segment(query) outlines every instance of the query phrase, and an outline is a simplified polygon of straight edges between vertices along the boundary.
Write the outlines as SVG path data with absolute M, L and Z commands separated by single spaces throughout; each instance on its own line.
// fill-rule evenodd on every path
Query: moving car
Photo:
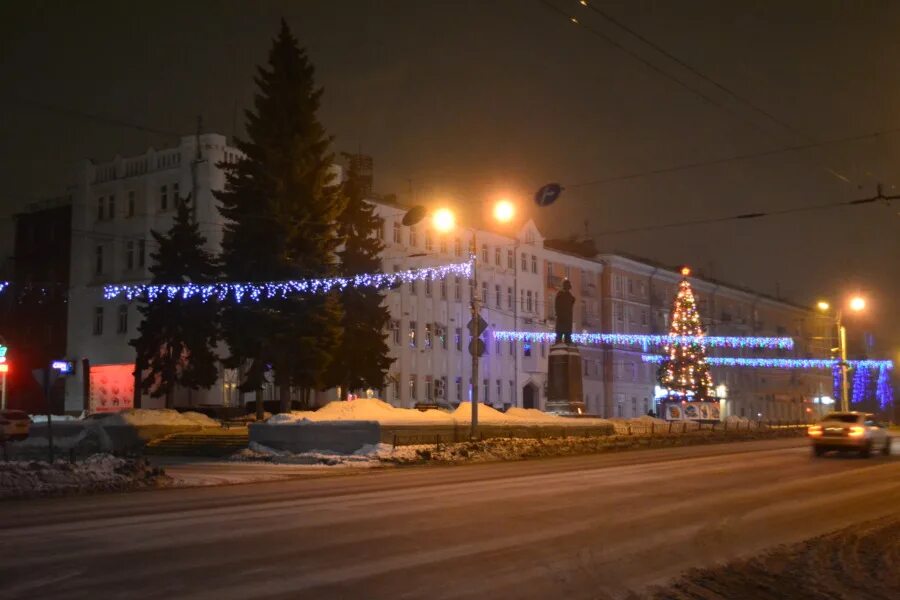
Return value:
M 811 440 L 815 456 L 821 456 L 830 450 L 845 451 L 857 451 L 864 457 L 868 457 L 874 449 L 886 455 L 890 454 L 891 438 L 886 424 L 875 420 L 873 414 L 851 411 L 853 412 L 834 412 L 826 415 L 820 423 L 809 427 L 808 434 Z
M 18 410 L 0 410 L 0 440 L 20 440 L 28 437 L 31 423 L 29 416 L 25 412 Z

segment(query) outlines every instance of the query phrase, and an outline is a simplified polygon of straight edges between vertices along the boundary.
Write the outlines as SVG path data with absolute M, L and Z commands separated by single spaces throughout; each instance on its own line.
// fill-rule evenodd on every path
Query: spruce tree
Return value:
M 223 272 L 227 280 L 254 282 L 327 277 L 336 274 L 336 250 L 339 244 L 335 221 L 344 204 L 329 168 L 334 160 L 328 149 L 331 141 L 317 117 L 322 91 L 315 87 L 313 67 L 284 21 L 270 50 L 267 65 L 258 68 L 254 109 L 245 111 L 247 140 L 235 140 L 244 157 L 235 163 L 222 165 L 226 170 L 226 188 L 217 194 L 225 221 L 222 254 Z M 245 367 L 241 391 L 257 391 L 257 416 L 263 415 L 260 394 L 268 370 L 273 368 L 283 410 L 287 409 L 291 385 L 303 387 L 305 399 L 313 389 L 322 388 L 334 351 L 340 341 L 340 306 L 334 294 L 227 303 L 222 314 L 223 335 L 230 348 L 229 365 Z
M 386 329 L 390 316 L 388 309 L 383 305 L 384 293 L 376 288 L 347 288 L 340 296 L 343 309 L 343 339 L 332 367 L 331 382 L 340 386 L 344 394 L 369 387 L 381 390 L 387 372 L 392 362 L 386 342 Z M 366 273 L 382 272 L 380 253 L 385 247 L 377 233 L 383 229 L 383 219 L 375 213 L 374 206 L 366 197 L 353 161 L 349 161 L 351 165 L 343 186 L 346 205 L 338 219 L 338 234 L 345 242 L 339 252 L 341 274 L 348 277 Z
M 665 358 L 658 371 L 658 383 L 667 391 L 667 401 L 707 401 L 713 398 L 713 383 L 706 357 L 705 347 L 696 340 L 685 340 L 686 337 L 696 338 L 704 335 L 700 316 L 688 277 L 690 271 L 686 266 L 682 271 L 683 277 L 673 304 L 669 335 L 674 339 L 664 347 Z
M 218 373 L 215 346 L 218 339 L 216 305 L 213 301 L 204 302 L 198 298 L 184 299 L 177 296 L 169 300 L 162 298 L 141 304 L 138 309 L 144 318 L 139 326 L 139 336 L 129 342 L 136 349 L 136 364 L 141 372 L 141 389 L 154 397 L 164 396 L 167 409 L 173 406 L 175 386 L 196 390 L 210 387 L 217 381 Z M 151 284 L 207 283 L 216 280 L 217 270 L 213 256 L 205 247 L 206 241 L 193 217 L 190 196 L 182 200 L 176 199 L 177 211 L 173 225 L 166 234 L 151 231 L 158 248 L 151 256 Z

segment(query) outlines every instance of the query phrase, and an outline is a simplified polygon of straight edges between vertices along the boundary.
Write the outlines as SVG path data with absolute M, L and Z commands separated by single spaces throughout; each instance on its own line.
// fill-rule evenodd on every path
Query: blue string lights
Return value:
M 104 287 L 104 299 L 111 300 L 121 297 L 131 300 L 139 298 L 150 301 L 198 298 L 204 302 L 213 299 L 223 301 L 230 298 L 239 303 L 247 299 L 254 301 L 300 295 L 323 294 L 335 290 L 339 291 L 352 287 L 384 288 L 419 280 L 442 279 L 451 276 L 470 278 L 472 274 L 472 262 L 468 261 L 388 273 L 364 274 L 351 277 L 340 277 L 253 283 L 242 283 L 220 282 L 208 284 L 191 283 L 152 285 L 148 284 L 126 285 L 108 285 Z
M 887 368 L 880 369 L 878 379 L 876 385 L 876 400 L 878 401 L 880 409 L 886 410 L 893 405 L 893 388 Z
M 765 368 L 779 368 L 784 369 L 795 368 L 818 369 L 832 369 L 840 362 L 836 360 L 804 358 L 798 359 L 721 357 L 708 357 L 708 362 L 714 366 Z M 893 369 L 893 362 L 889 360 L 851 360 L 847 363 L 851 368 L 876 370 L 883 369 L 888 370 Z M 665 357 L 658 355 L 643 354 L 642 361 L 648 363 L 661 363 Z
M 8 281 L 0 281 L 0 293 L 1 293 L 8 287 L 10 282 Z
M 573 333 L 572 340 L 575 344 L 590 345 L 612 344 L 640 346 L 646 351 L 650 347 L 665 346 L 675 341 L 685 344 L 696 343 L 709 347 L 786 349 L 792 349 L 794 344 L 793 339 L 789 337 L 700 336 L 681 336 L 633 334 L 593 333 Z M 494 339 L 518 341 L 545 342 L 553 343 L 556 335 L 552 332 L 494 331 Z

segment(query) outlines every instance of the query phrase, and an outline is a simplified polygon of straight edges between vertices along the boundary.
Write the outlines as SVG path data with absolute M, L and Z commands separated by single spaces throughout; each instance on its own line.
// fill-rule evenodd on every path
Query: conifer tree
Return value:
M 343 338 L 331 371 L 331 383 L 340 386 L 344 395 L 359 389 L 369 388 L 382 389 L 387 371 L 392 363 L 386 341 L 386 328 L 391 314 L 383 304 L 384 292 L 374 288 L 348 288 L 341 293 Z M 377 273 L 382 271 L 380 254 L 385 245 L 378 234 L 383 228 L 384 220 L 375 213 L 374 205 L 366 198 L 355 163 L 352 159 L 343 187 L 346 204 L 338 219 L 338 234 L 344 242 L 339 252 L 341 275 L 349 277 L 365 273 Z
M 688 277 L 690 270 L 685 267 L 682 271 L 683 277 L 673 305 L 669 335 L 675 339 L 664 347 L 665 359 L 658 370 L 658 379 L 660 386 L 666 390 L 668 400 L 706 401 L 711 399 L 713 394 L 713 383 L 706 357 L 705 347 L 695 340 L 684 340 L 685 337 L 698 337 L 704 335 L 699 313 Z
M 184 299 L 177 296 L 169 300 L 160 299 L 142 304 L 138 309 L 144 318 L 139 326 L 139 336 L 129 342 L 136 349 L 136 364 L 141 370 L 141 389 L 154 397 L 164 396 L 167 409 L 173 407 L 175 386 L 194 390 L 211 387 L 218 379 L 217 358 L 215 348 L 218 336 L 217 325 L 217 306 L 213 301 L 204 302 L 198 298 Z M 176 199 L 177 211 L 173 225 L 166 234 L 151 231 L 158 248 L 151 256 L 151 284 L 207 283 L 216 280 L 217 269 L 213 256 L 205 247 L 206 241 L 194 219 L 189 195 L 186 199 Z
M 258 68 L 254 109 L 245 111 L 247 139 L 235 141 L 244 156 L 235 163 L 222 165 L 226 170 L 226 188 L 218 194 L 225 223 L 221 258 L 227 280 L 252 282 L 326 277 L 336 274 L 336 250 L 339 244 L 335 223 L 344 203 L 329 168 L 334 160 L 328 149 L 331 141 L 317 117 L 322 91 L 315 87 L 313 66 L 284 21 L 270 50 L 267 65 Z M 340 341 L 340 306 L 334 294 L 227 304 L 223 311 L 223 334 L 231 353 L 227 364 L 245 367 L 241 391 L 257 391 L 257 416 L 263 414 L 259 393 L 271 368 L 284 411 L 289 403 L 291 385 L 303 388 L 305 398 L 315 389 L 322 387 L 335 349 Z

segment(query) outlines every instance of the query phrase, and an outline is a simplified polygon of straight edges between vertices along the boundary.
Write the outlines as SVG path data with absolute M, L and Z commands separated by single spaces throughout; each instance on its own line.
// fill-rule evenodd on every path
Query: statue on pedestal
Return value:
M 563 282 L 561 291 L 557 293 L 555 300 L 556 328 L 555 326 L 555 343 L 565 343 L 572 344 L 573 314 L 573 310 L 575 299 L 571 291 L 571 284 L 567 278 Z

